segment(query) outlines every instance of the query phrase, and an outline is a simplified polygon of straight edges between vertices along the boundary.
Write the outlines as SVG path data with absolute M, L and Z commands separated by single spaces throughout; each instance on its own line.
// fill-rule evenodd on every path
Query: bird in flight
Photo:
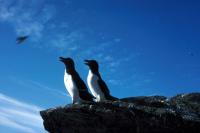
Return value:
M 20 44 L 24 42 L 29 36 L 20 36 L 16 38 L 17 44 Z

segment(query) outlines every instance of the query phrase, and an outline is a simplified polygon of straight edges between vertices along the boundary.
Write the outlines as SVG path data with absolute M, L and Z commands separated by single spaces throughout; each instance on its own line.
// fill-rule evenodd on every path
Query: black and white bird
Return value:
M 99 72 L 99 68 L 98 64 L 96 60 L 85 60 L 85 64 L 89 66 L 89 71 L 88 75 L 87 80 L 88 85 L 91 92 L 95 98 L 96 102 L 101 102 L 106 100 L 110 100 L 115 101 L 113 100 L 117 100 L 119 99 L 110 95 L 110 92 L 106 84 L 101 77 L 100 73 Z
M 16 38 L 17 44 L 20 44 L 24 42 L 29 36 L 20 36 Z
M 66 88 L 70 95 L 72 99 L 73 104 L 78 104 L 90 101 L 93 101 L 93 97 L 94 98 L 88 91 L 87 87 L 84 82 L 80 77 L 76 70 L 75 69 L 74 61 L 70 58 L 67 58 L 59 57 L 61 62 L 63 62 L 65 65 L 64 82 Z

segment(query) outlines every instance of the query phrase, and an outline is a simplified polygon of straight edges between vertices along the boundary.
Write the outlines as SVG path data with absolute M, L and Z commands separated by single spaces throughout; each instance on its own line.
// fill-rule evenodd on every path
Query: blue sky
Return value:
M 64 65 L 58 61 L 58 56 L 72 57 L 75 61 L 77 70 L 83 79 L 86 80 L 88 69 L 83 63 L 83 59 L 95 59 L 99 61 L 101 74 L 108 85 L 112 94 L 118 98 L 133 96 L 148 95 L 159 95 L 172 96 L 178 93 L 200 92 L 200 25 L 200 2 L 196 0 L 110 0 L 19 0 L 0 0 L 0 59 L 1 63 L 0 68 L 0 130 L 3 133 L 35 133 L 44 132 L 41 119 L 37 111 L 70 103 L 72 102 L 65 89 L 63 81 Z M 15 38 L 20 35 L 30 35 L 29 39 L 21 45 L 16 45 Z

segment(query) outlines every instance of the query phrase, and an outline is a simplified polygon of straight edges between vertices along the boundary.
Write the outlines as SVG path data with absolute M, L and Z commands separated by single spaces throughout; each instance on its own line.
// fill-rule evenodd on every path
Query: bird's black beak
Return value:
M 87 65 L 91 64 L 90 63 L 90 60 L 84 60 L 84 64 Z
M 64 58 L 63 57 L 59 57 L 59 61 L 64 62 Z

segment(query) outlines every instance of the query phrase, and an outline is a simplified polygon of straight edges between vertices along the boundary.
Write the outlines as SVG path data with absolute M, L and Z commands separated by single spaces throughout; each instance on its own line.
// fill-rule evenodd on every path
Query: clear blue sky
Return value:
M 87 0 L 4 0 L 0 0 L 0 96 L 0 132 L 5 133 L 36 133 L 43 132 L 42 122 L 37 112 L 39 110 L 67 104 L 71 102 L 65 89 L 63 81 L 64 65 L 58 61 L 58 56 L 72 57 L 75 61 L 77 70 L 83 79 L 86 80 L 88 69 L 83 63 L 83 59 L 95 59 L 99 61 L 101 74 L 108 85 L 112 94 L 118 98 L 133 96 L 148 95 L 159 95 L 172 96 L 178 93 L 200 92 L 200 2 L 196 0 Z M 15 40 L 18 35 L 30 35 L 29 39 L 21 45 L 17 45 Z M 34 120 L 39 122 L 36 124 L 31 124 Z M 30 121 L 29 125 L 23 121 Z

